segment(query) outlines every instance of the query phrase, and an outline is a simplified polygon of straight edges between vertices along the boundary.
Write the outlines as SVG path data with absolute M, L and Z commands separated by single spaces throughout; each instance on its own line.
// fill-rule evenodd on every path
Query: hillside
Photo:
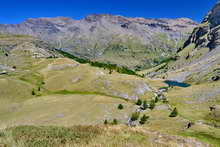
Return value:
M 30 36 L 2 35 L 1 39 L 2 45 L 1 61 L 0 88 L 1 96 L 0 119 L 2 124 L 11 125 L 25 124 L 52 125 L 57 121 L 63 125 L 83 124 L 83 122 L 89 125 L 102 123 L 104 119 L 109 118 L 118 117 L 122 122 L 126 122 L 130 114 L 135 108 L 132 103 L 138 99 L 151 99 L 154 95 L 153 90 L 148 83 L 150 83 L 150 79 L 144 79 L 135 75 L 120 74 L 115 70 L 111 71 L 107 68 L 100 68 L 92 66 L 88 64 L 81 64 L 71 59 L 66 58 L 59 54 L 54 48 L 50 48 L 47 43 L 38 40 Z M 125 105 L 126 109 L 120 113 L 117 111 L 117 107 L 120 103 Z M 80 116 L 82 115 L 86 116 L 88 120 Z M 44 113 L 44 117 L 40 115 Z M 75 120 L 75 117 L 79 117 L 79 118 Z M 31 118 L 31 121 L 26 121 Z M 157 85 L 158 81 L 154 83 Z M 47 110 L 48 114 L 45 113 Z
M 183 47 L 178 50 L 177 57 L 177 61 L 170 62 L 170 63 L 165 65 L 163 64 L 157 67 L 150 71 L 148 70 L 140 72 L 143 74 L 147 74 L 151 76 L 155 76 L 159 75 L 159 77 L 163 77 L 172 80 L 176 80 L 181 82 L 185 81 L 197 83 L 206 82 L 214 80 L 219 78 L 219 74 L 220 52 L 219 35 L 220 25 L 219 16 L 220 6 L 219 1 L 213 8 L 206 16 L 202 22 L 195 28 L 190 36 L 184 44 Z
M 220 6 L 219 1 L 207 15 L 204 19 L 201 24 L 196 27 L 193 32 L 190 36 L 188 40 L 184 43 L 182 50 L 180 50 L 178 54 L 180 57 L 179 61 L 170 66 L 173 68 L 178 70 L 180 74 L 181 77 L 182 74 L 185 79 L 186 80 L 199 83 L 200 82 L 216 81 L 219 77 L 220 50 L 219 37 L 220 25 L 219 16 Z
M 213 144 L 219 144 L 218 137 L 219 130 L 212 126 L 212 116 L 205 119 L 202 124 L 196 122 L 203 114 L 209 113 L 208 106 L 213 103 L 204 103 L 204 111 L 201 116 L 199 115 L 192 116 L 188 111 L 192 110 L 190 105 L 179 105 L 178 100 L 179 96 L 175 96 L 177 91 L 182 97 L 185 92 L 189 93 L 191 87 L 187 88 L 175 88 L 170 90 L 164 94 L 168 101 L 168 103 L 162 99 L 156 100 L 159 88 L 169 86 L 162 80 L 154 80 L 133 75 L 121 74 L 114 70 L 111 73 L 108 68 L 101 68 L 92 66 L 87 63 L 81 64 L 73 60 L 64 57 L 46 43 L 30 36 L 2 35 L 1 40 L 2 44 L 1 67 L 6 67 L 12 69 L 0 75 L 0 88 L 1 96 L 0 113 L 1 129 L 9 128 L 0 133 L 0 143 L 9 145 L 34 146 L 38 144 L 41 146 L 77 145 L 85 146 L 82 141 L 89 138 L 94 135 L 98 135 L 96 140 L 87 144 L 88 146 L 103 145 L 102 139 L 113 137 L 116 133 L 118 137 L 107 143 L 111 146 L 127 145 L 124 139 L 128 141 L 127 144 L 143 146 L 153 144 L 152 146 L 157 144 L 161 146 L 182 144 L 192 146 L 208 146 L 205 142 Z M 145 125 L 140 125 L 137 120 L 138 127 L 132 128 L 125 126 L 135 111 L 140 111 L 140 116 L 146 115 L 150 117 Z M 137 99 L 146 100 L 149 105 L 155 101 L 155 107 L 149 108 L 141 111 L 139 106 L 135 104 Z M 180 114 L 177 118 L 168 117 L 172 109 L 177 106 Z M 33 142 L 29 142 L 31 133 L 34 130 L 43 136 L 38 136 L 39 140 L 33 136 Z M 185 129 L 185 127 L 191 120 L 195 123 L 191 129 Z M 64 137 L 66 141 L 54 139 L 56 133 Z M 106 137 L 98 133 L 103 129 L 109 133 Z M 85 134 L 76 130 L 88 129 L 90 134 Z M 115 118 L 119 126 L 110 124 Z M 74 135 L 82 137 L 78 141 L 74 141 Z M 110 123 L 106 126 L 102 126 L 105 119 Z M 98 129 L 93 132 L 94 127 L 89 125 L 98 125 Z M 208 128 L 214 129 L 216 134 L 215 136 Z M 43 139 L 44 133 L 48 134 L 49 138 Z M 35 130 L 35 127 L 46 126 L 39 130 Z M 119 104 L 123 105 L 123 110 L 118 109 Z M 20 133 L 27 137 L 19 137 Z M 218 119 L 214 122 L 218 126 Z M 72 133 L 71 129 L 75 130 L 73 135 Z M 204 134 L 209 137 L 204 138 Z M 74 125 L 83 125 L 78 127 Z M 66 134 L 70 135 L 68 139 Z M 152 137 L 152 130 L 154 134 Z M 195 137 L 196 139 L 190 138 Z
M 156 19 L 134 18 L 127 18 L 122 16 L 104 15 L 93 14 L 95 15 L 90 15 L 83 19 L 79 20 L 74 20 L 71 18 L 60 17 L 54 18 L 43 18 L 29 19 L 19 24 L 0 24 L 0 32 L 4 33 L 21 34 L 29 35 L 37 37 L 43 40 L 48 41 L 55 47 L 66 51 L 78 57 L 104 62 L 108 62 L 129 67 L 130 68 L 138 70 L 151 67 L 174 55 L 177 50 L 182 46 L 183 42 L 187 39 L 193 28 L 197 26 L 197 23 L 187 18 L 171 19 Z

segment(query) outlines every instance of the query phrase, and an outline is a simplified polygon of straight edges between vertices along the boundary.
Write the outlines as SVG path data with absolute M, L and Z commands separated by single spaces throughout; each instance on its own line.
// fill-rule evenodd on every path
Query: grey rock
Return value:
M 215 6 L 213 8 L 207 15 L 202 22 L 202 24 L 195 28 L 193 32 L 189 38 L 185 43 L 184 47 L 188 46 L 189 44 L 194 43 L 196 44 L 196 48 L 199 47 L 209 47 L 210 49 L 211 50 L 215 48 L 220 45 L 220 7 L 220 2 L 217 2 Z

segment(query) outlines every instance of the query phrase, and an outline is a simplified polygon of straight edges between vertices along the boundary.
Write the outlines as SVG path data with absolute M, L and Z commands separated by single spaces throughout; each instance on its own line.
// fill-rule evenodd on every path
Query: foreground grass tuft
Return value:
M 78 146 L 98 146 L 96 145 L 102 146 L 106 145 L 106 141 L 108 141 L 108 146 L 138 145 L 142 146 L 146 145 L 147 136 L 145 136 L 141 133 L 126 130 L 121 128 L 121 126 L 116 126 L 112 128 L 108 126 L 76 126 L 68 128 L 62 127 L 51 127 L 47 126 L 42 127 L 28 126 L 20 126 L 18 127 L 10 128 L 1 133 L 0 139 L 0 145 L 2 143 L 7 146 L 13 145 L 11 146 L 34 147 L 43 147 Z M 2 140 L 11 139 L 7 142 L 3 141 Z M 5 135 L 10 131 L 10 135 Z
M 142 127 L 131 128 L 124 125 L 100 125 L 98 126 L 75 126 L 67 128 L 63 127 L 58 127 L 46 126 L 42 127 L 30 126 L 21 126 L 7 129 L 2 132 L 0 138 L 0 145 L 6 146 L 27 147 L 89 147 L 105 146 L 112 147 L 131 147 L 136 146 L 140 147 L 171 146 L 195 146 L 195 144 L 199 144 L 203 147 L 207 146 L 207 144 L 202 143 L 192 139 L 174 136 L 167 135 L 152 131 L 146 129 Z M 218 138 L 215 138 L 217 142 Z
M 44 127 L 24 126 L 19 126 L 21 127 L 17 127 L 6 130 L 10 132 L 12 132 L 12 136 L 13 140 L 17 143 L 21 142 L 21 141 L 25 143 L 25 146 L 34 147 L 38 147 L 57 146 L 64 145 L 68 143 L 71 144 L 78 144 L 83 143 L 81 142 L 87 143 L 97 136 L 97 135 L 101 135 L 101 134 L 103 130 L 98 127 L 80 126 L 70 128 L 58 127 Z M 1 137 L 8 137 L 4 134 L 6 133 L 1 133 Z

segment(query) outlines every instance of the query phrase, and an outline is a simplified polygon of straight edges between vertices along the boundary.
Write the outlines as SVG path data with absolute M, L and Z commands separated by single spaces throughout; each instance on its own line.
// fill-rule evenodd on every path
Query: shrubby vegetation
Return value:
M 148 106 L 146 99 L 143 103 L 143 108 L 142 106 L 143 110 L 145 110 L 149 107 Z
M 118 124 L 118 120 L 117 119 L 113 119 L 112 122 L 109 122 L 106 118 L 104 121 L 104 125 L 109 125 L 107 124 L 113 125 L 117 125 Z
M 89 63 L 89 60 L 87 59 L 83 59 L 72 55 L 64 51 L 60 50 L 55 50 L 57 51 L 65 57 L 72 59 L 82 64 Z
M 149 116 L 147 116 L 144 114 L 141 118 L 139 122 L 141 125 L 145 124 L 146 122 L 149 118 Z
M 108 120 L 104 120 L 104 124 L 107 125 L 108 124 Z
M 149 109 L 150 108 L 152 111 L 155 107 L 155 100 L 151 100 L 150 103 Z
M 32 95 L 36 95 L 36 93 L 34 89 L 32 91 Z
M 141 106 L 142 104 L 142 100 L 140 99 L 138 99 L 136 103 L 136 105 Z
M 159 100 L 158 96 L 157 95 L 154 100 L 156 104 Z
M 131 117 L 131 121 L 135 121 L 139 119 L 140 113 L 139 112 L 136 112 L 132 113 Z
M 114 118 L 112 121 L 113 122 L 109 122 L 106 118 L 104 121 L 104 125 L 117 125 L 118 124 L 118 120 Z
M 119 103 L 118 108 L 120 110 L 124 109 L 124 107 L 121 103 L 120 105 Z
M 108 63 L 104 63 L 95 61 L 90 61 L 89 59 L 85 59 L 77 57 L 73 55 L 61 50 L 57 50 L 59 53 L 66 57 L 74 60 L 82 64 L 86 64 L 87 63 L 91 65 L 91 66 L 107 69 L 109 69 L 110 72 L 109 73 L 111 74 L 113 70 L 117 71 L 118 73 L 132 75 L 140 76 L 141 77 L 140 75 L 139 75 L 134 71 L 128 68 L 123 66 L 119 66 L 115 64 Z
M 178 114 L 177 108 L 174 108 L 174 109 L 169 116 L 170 117 L 176 117 Z
M 117 125 L 118 124 L 118 120 L 117 119 L 113 119 L 112 125 Z

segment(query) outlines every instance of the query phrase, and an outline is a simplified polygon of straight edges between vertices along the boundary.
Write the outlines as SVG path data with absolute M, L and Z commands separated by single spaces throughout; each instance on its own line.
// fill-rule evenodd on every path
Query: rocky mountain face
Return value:
M 185 80 L 197 82 L 212 81 L 220 78 L 220 50 L 220 1 L 216 3 L 216 4 L 206 16 L 202 22 L 194 29 L 192 33 L 188 39 L 184 44 L 183 49 L 178 51 L 179 60 L 169 65 L 169 71 L 174 71 L 174 73 L 177 73 L 174 78 L 172 74 L 172 80 L 184 81 Z
M 38 37 L 43 40 L 49 41 L 52 44 L 57 48 L 67 51 L 70 53 L 79 57 L 88 58 L 88 59 L 114 63 L 130 67 L 136 69 L 149 67 L 158 63 L 167 58 L 177 50 L 183 43 L 187 39 L 193 28 L 197 26 L 197 23 L 187 18 L 171 19 L 156 19 L 134 18 L 127 18 L 122 16 L 104 15 L 90 15 L 81 20 L 74 20 L 70 18 L 61 17 L 53 18 L 45 18 L 29 19 L 19 24 L 0 24 L 0 32 L 2 33 L 23 34 Z
M 185 47 L 191 43 L 193 43 L 195 44 L 195 48 L 200 47 L 206 47 L 210 48 L 210 50 L 215 48 L 220 45 L 220 0 L 207 15 L 199 26 L 195 28 L 192 34 L 185 44 L 184 47 Z

